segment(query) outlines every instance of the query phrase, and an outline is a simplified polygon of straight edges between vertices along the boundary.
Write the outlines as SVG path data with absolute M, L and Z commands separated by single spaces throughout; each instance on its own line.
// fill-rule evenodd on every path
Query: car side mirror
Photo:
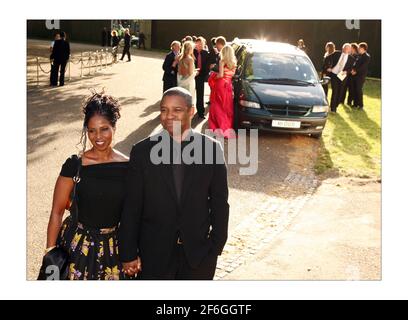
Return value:
M 326 85 L 330 82 L 331 78 L 329 76 L 325 76 L 319 81 L 322 85 Z

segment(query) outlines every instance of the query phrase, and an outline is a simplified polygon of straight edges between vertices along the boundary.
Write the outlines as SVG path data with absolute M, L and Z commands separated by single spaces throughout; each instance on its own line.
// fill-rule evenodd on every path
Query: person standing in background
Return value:
M 354 58 L 350 55 L 351 49 L 350 43 L 345 43 L 342 47 L 342 52 L 336 51 L 330 55 L 331 59 L 331 63 L 334 67 L 327 69 L 331 78 L 332 94 L 330 104 L 331 112 L 335 113 L 337 112 L 337 108 L 341 101 L 340 101 L 344 87 L 345 83 L 345 79 L 348 73 L 352 68 L 354 63 Z
M 325 75 L 326 77 L 329 73 L 327 70 L 327 69 L 332 67 L 331 63 L 331 59 L 330 55 L 335 52 L 335 44 L 332 42 L 327 42 L 325 47 L 325 51 L 326 51 L 324 55 L 322 71 L 322 79 Z M 324 84 L 326 85 L 322 85 L 326 96 L 327 98 L 328 90 L 328 84 Z
M 348 92 L 347 103 L 347 104 L 351 106 L 353 104 L 355 92 L 354 94 L 354 85 L 351 83 L 354 81 L 354 77 L 352 75 L 350 70 L 346 79 L 345 88 L 342 95 L 340 102 L 344 104 L 347 92 Z M 354 65 L 356 64 L 358 57 L 358 44 L 356 43 L 351 43 L 351 55 L 354 59 Z
M 140 32 L 139 37 L 138 48 L 140 49 L 143 44 L 143 48 L 144 50 L 146 49 L 145 46 L 145 41 L 146 37 L 143 32 Z
M 173 87 L 177 87 L 177 76 L 178 62 L 180 50 L 181 45 L 179 41 L 173 41 L 171 44 L 171 51 L 167 54 L 162 66 L 164 72 L 162 80 L 163 80 L 163 92 Z
M 58 73 L 60 73 L 59 81 L 59 85 L 62 86 L 64 85 L 65 69 L 70 56 L 70 47 L 69 43 L 65 39 L 66 36 L 64 31 L 60 31 L 60 39 L 55 41 L 52 52 L 50 58 L 52 60 L 52 64 L 50 78 L 50 86 L 57 86 L 58 82 Z
M 197 111 L 199 118 L 205 119 L 204 111 L 204 86 L 206 81 L 207 81 L 209 70 L 208 58 L 209 54 L 204 48 L 206 42 L 203 37 L 198 37 L 195 43 L 194 55 L 195 59 L 195 65 L 198 72 L 195 78 L 196 96 L 196 105 Z
M 355 92 L 355 96 L 354 107 L 359 108 L 357 109 L 363 110 L 364 106 L 363 99 L 363 88 L 366 77 L 368 73 L 368 66 L 371 58 L 369 54 L 367 53 L 368 47 L 367 43 L 361 42 L 359 45 L 359 58 L 352 70 L 352 76 L 354 76 Z
M 113 62 L 116 63 L 117 61 L 117 56 L 118 48 L 120 40 L 119 38 L 116 30 L 112 30 L 111 34 L 112 44 L 112 48 Z
M 299 39 L 297 43 L 297 48 L 298 48 L 303 51 L 306 52 L 307 50 L 303 39 Z
M 123 61 L 125 54 L 127 54 L 128 58 L 127 62 L 129 62 L 131 61 L 130 48 L 130 43 L 131 39 L 130 32 L 128 28 L 126 28 L 125 31 L 124 42 L 124 46 L 122 55 L 123 56 L 119 59 Z

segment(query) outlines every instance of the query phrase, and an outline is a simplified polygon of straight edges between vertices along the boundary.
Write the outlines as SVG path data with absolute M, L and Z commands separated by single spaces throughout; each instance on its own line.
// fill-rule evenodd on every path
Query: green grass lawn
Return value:
M 315 168 L 318 174 L 326 173 L 328 171 L 335 171 L 342 175 L 369 178 L 379 178 L 381 174 L 381 80 L 373 79 L 367 79 L 364 88 L 364 111 L 356 110 L 347 105 L 340 105 L 336 114 L 330 113 L 321 141 L 320 151 Z M 329 102 L 331 92 L 329 90 Z

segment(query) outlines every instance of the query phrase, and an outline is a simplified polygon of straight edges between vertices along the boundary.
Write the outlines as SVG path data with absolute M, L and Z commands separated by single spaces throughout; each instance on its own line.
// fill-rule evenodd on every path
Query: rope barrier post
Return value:
M 89 66 L 89 68 L 88 72 L 89 70 L 88 74 L 90 77 L 91 71 L 91 63 L 90 65 L 91 61 L 91 52 L 89 52 L 89 58 L 88 62 Z
M 70 69 L 71 61 L 71 57 L 69 57 L 68 64 L 68 81 L 71 81 L 71 67 Z
M 37 65 L 37 87 L 39 87 L 39 57 L 36 57 Z
M 108 63 L 107 59 L 108 61 L 108 48 L 106 48 L 105 53 L 105 68 L 107 68 Z
M 83 75 L 83 64 L 82 53 L 81 51 L 80 60 L 80 64 L 81 62 L 80 69 L 80 76 L 82 79 Z

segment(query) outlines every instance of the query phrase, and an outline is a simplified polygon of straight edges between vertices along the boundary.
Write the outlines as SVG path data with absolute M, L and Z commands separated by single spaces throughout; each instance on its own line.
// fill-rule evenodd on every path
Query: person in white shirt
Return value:
M 331 80 L 332 93 L 330 105 L 331 111 L 335 113 L 337 112 L 337 108 L 341 101 L 342 93 L 345 88 L 346 78 L 351 71 L 352 67 L 354 63 L 354 58 L 350 55 L 351 49 L 350 43 L 345 43 L 342 47 L 342 52 L 336 51 L 330 55 L 331 57 L 331 62 L 332 68 L 328 68 L 327 70 L 330 74 Z

